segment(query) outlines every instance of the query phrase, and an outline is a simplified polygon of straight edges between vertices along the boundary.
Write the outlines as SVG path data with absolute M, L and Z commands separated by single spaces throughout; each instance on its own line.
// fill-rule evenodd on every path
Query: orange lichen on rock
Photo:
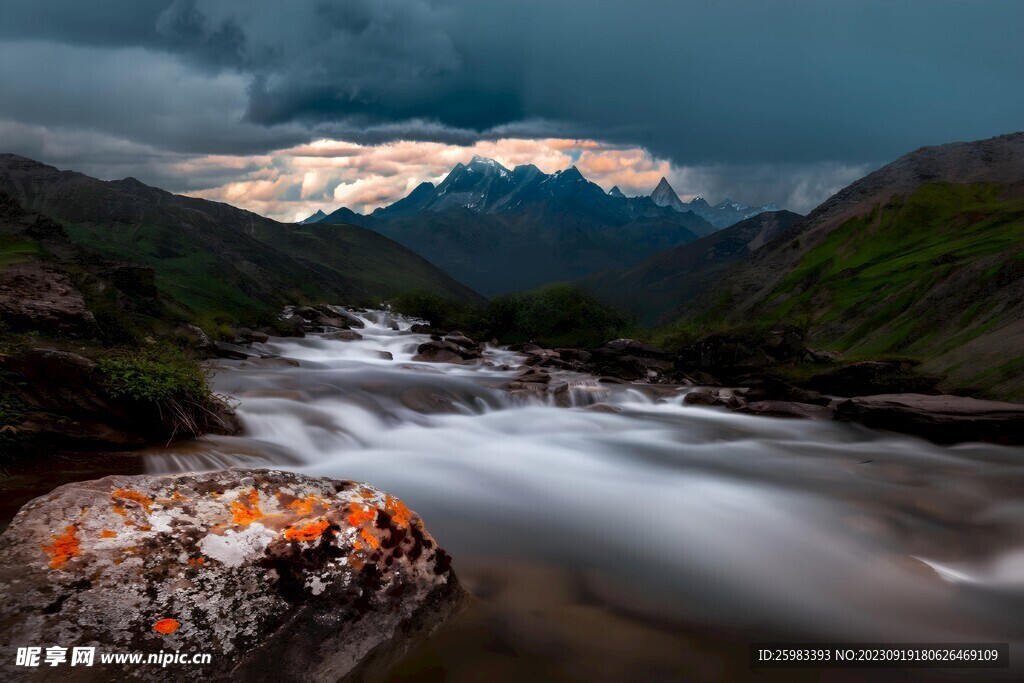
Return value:
M 258 506 L 259 498 L 259 492 L 253 488 L 245 498 L 246 502 L 243 501 L 241 496 L 231 503 L 231 508 L 233 516 L 232 521 L 235 524 L 246 525 L 265 516 Z
M 141 493 L 136 491 L 125 489 L 118 489 L 111 493 L 112 499 L 118 499 L 132 501 L 141 505 L 147 513 L 151 511 L 153 500 Z
M 202 556 L 195 558 L 188 558 L 188 564 L 194 566 L 202 565 L 206 560 Z
M 404 527 L 408 526 L 412 518 L 412 513 L 406 505 L 400 500 L 388 495 L 385 500 L 385 508 L 396 524 L 400 527 Z
M 380 545 L 379 539 L 368 529 L 364 527 L 361 531 L 361 538 L 374 550 L 378 549 Z
M 177 490 L 174 490 L 170 498 L 161 499 L 157 499 L 157 502 L 164 503 L 168 503 L 187 500 L 187 498 L 179 493 Z
M 53 544 L 49 546 L 41 546 L 41 549 L 50 556 L 50 567 L 56 569 L 62 569 L 68 560 L 73 557 L 81 555 L 79 543 L 77 536 L 77 526 L 70 525 L 65 528 L 65 533 L 59 536 L 53 537 Z
M 376 509 L 368 506 L 351 505 L 350 508 L 350 513 L 347 517 L 349 524 L 355 527 L 360 527 L 365 523 L 375 520 L 377 513 Z
M 171 618 L 165 618 L 157 621 L 153 626 L 153 630 L 161 634 L 166 635 L 173 634 L 181 626 L 178 620 Z
M 115 531 L 104 529 L 99 536 L 102 538 L 113 538 L 117 537 L 117 533 Z
M 121 506 L 117 505 L 113 505 L 112 510 L 113 512 L 122 516 L 128 515 L 126 509 Z
M 320 537 L 326 531 L 330 524 L 327 520 L 322 520 L 300 527 L 290 527 L 285 530 L 285 539 L 291 541 L 299 541 L 308 542 L 313 541 Z
M 321 499 L 313 495 L 309 495 L 306 499 L 293 501 L 287 506 L 291 509 L 296 511 L 301 514 L 312 514 L 314 505 L 321 502 Z

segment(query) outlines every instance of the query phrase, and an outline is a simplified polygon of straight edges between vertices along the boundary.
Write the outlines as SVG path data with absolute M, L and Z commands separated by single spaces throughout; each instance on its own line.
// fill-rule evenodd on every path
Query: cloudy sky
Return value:
M 167 189 L 225 201 L 287 221 L 344 204 L 362 212 L 393 201 L 423 180 L 439 180 L 453 164 L 481 153 L 508 165 L 531 162 L 550 172 L 573 164 L 606 189 L 617 183 L 627 194 L 647 194 L 664 174 L 683 197 L 769 202 L 802 212 L 867 171 L 921 145 L 979 138 L 1024 129 L 1024 2 L 1017 0 L 339 0 L 4 0 L 0 6 L 0 149 L 109 179 L 132 176 Z

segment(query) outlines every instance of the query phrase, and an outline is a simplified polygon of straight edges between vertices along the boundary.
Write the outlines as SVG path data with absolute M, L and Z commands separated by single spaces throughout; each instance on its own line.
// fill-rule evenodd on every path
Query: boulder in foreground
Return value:
M 102 652 L 157 652 L 211 653 L 210 665 L 174 665 L 174 680 L 354 681 L 380 674 L 418 636 L 428 633 L 460 608 L 465 599 L 447 556 L 425 530 L 419 517 L 400 501 L 365 484 L 266 470 L 233 469 L 221 472 L 164 476 L 117 476 L 66 485 L 25 505 L 0 540 L 0 633 L 1 669 L 15 664 L 15 648 L 31 645 L 96 648 L 96 666 L 91 669 L 64 667 L 62 673 L 108 680 L 113 676 L 165 681 L 169 670 L 153 665 L 99 665 Z M 36 669 L 12 668 L 4 678 L 52 675 L 59 671 L 45 665 Z
M 984 441 L 1007 444 L 1024 444 L 1024 405 L 949 395 L 929 395 L 909 393 L 897 393 L 855 397 L 841 402 L 836 407 L 836 419 L 861 423 L 872 428 L 903 432 L 921 436 L 938 443 L 953 443 L 969 441 Z

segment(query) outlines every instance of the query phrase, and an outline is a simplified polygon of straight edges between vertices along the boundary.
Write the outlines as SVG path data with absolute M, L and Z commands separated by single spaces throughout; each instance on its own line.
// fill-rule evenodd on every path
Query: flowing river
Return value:
M 236 398 L 246 436 L 211 438 L 146 454 L 146 469 L 155 473 L 211 469 L 235 465 L 272 467 L 369 482 L 398 495 L 423 517 L 429 530 L 454 557 L 456 570 L 481 603 L 411 656 L 397 680 L 728 680 L 748 678 L 746 643 L 760 638 L 842 642 L 1011 642 L 1011 661 L 1024 658 L 1024 449 L 975 444 L 941 448 L 921 440 L 839 423 L 772 419 L 683 404 L 684 387 L 601 384 L 583 375 L 561 372 L 546 395 L 511 393 L 504 388 L 523 358 L 505 349 L 487 349 L 488 367 L 411 362 L 426 335 L 409 333 L 410 321 L 371 311 L 360 341 L 273 338 L 262 347 L 293 361 L 223 361 L 214 380 L 215 389 Z M 1021 670 L 922 672 L 913 680 L 1020 680 Z M 786 670 L 778 680 L 819 680 Z M 835 680 L 862 680 L 837 669 Z

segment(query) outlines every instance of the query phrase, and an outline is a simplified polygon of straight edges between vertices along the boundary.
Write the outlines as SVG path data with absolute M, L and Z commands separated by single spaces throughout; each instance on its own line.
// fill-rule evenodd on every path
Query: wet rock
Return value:
M 830 420 L 833 416 L 833 409 L 829 407 L 815 404 L 776 400 L 767 400 L 747 403 L 734 411 L 738 413 L 781 418 Z
M 299 307 L 295 307 L 290 311 L 295 315 L 297 315 L 308 321 L 312 321 L 321 315 L 321 312 L 312 307 L 306 306 L 301 306 Z
M 414 333 L 433 335 L 441 337 L 448 333 L 441 329 L 425 324 L 417 323 L 410 326 L 410 331 Z
M 296 314 L 287 314 L 279 317 L 279 324 L 275 330 L 279 336 L 304 337 L 305 333 L 302 328 L 305 326 L 305 320 L 300 316 Z
M 264 343 L 270 340 L 268 334 L 256 331 L 246 328 L 236 328 L 234 332 L 236 339 L 243 343 Z
M 614 377 L 631 382 L 647 382 L 668 380 L 674 374 L 675 364 L 668 353 L 658 347 L 633 339 L 617 339 L 609 342 L 594 351 L 587 369 L 593 373 Z
M 621 413 L 623 412 L 621 408 L 607 403 L 595 403 L 585 407 L 584 410 L 600 413 Z
M 270 352 L 246 346 L 217 341 L 213 345 L 213 351 L 218 357 L 242 360 L 253 358 L 273 358 L 278 356 Z
M 909 393 L 898 393 L 856 397 L 840 402 L 836 407 L 836 419 L 861 423 L 869 427 L 913 434 L 938 443 L 953 443 L 969 441 L 985 441 L 1008 444 L 1024 444 L 1024 405 L 948 395 L 929 395 Z
M 592 354 L 589 352 L 581 349 L 569 348 L 558 348 L 553 350 L 556 351 L 561 359 L 570 362 L 578 362 L 582 364 L 589 363 L 592 359 Z
M 447 338 L 425 342 L 417 347 L 417 355 L 412 359 L 416 361 L 457 363 L 481 358 L 481 352 L 479 348 L 466 348 Z
M 421 352 L 415 355 L 412 359 L 413 361 L 422 362 L 449 363 L 460 364 L 464 362 L 463 358 L 457 353 L 449 350 L 432 348 Z
M 886 360 L 882 361 L 865 361 L 853 363 L 817 374 L 805 383 L 807 388 L 826 394 L 841 396 L 857 396 L 896 393 L 912 393 L 935 394 L 940 393 L 935 389 L 940 379 L 915 372 L 916 362 L 907 360 Z
M 693 370 L 680 374 L 680 379 L 685 383 L 696 386 L 714 387 L 721 386 L 722 382 L 715 376 L 700 370 Z
M 49 332 L 91 336 L 96 332 L 96 319 L 87 309 L 83 295 L 72 283 L 69 274 L 58 268 L 36 262 L 26 262 L 8 266 L 0 272 L 0 318 L 11 328 L 17 330 L 40 330 Z
M 467 350 L 476 350 L 480 348 L 479 343 L 468 337 L 464 333 L 457 331 L 453 331 L 444 336 L 445 340 Z
M 189 324 L 182 324 L 175 330 L 175 334 L 182 339 L 186 341 L 189 346 L 198 350 L 206 352 L 212 351 L 213 347 L 213 343 L 202 329 L 197 326 Z
M 550 375 L 545 371 L 538 368 L 529 367 L 522 370 L 516 374 L 516 381 L 523 383 L 536 383 L 547 384 L 551 379 Z
M 405 390 L 400 394 L 399 399 L 404 406 L 419 413 L 426 414 L 456 414 L 460 412 L 450 396 L 433 390 L 426 386 L 418 386 Z
M 719 407 L 737 408 L 743 405 L 744 401 L 730 389 L 722 389 L 703 388 L 686 393 L 683 398 L 683 403 L 689 405 L 695 405 Z
M 562 360 L 559 353 L 548 349 L 542 349 L 542 350 L 529 353 L 524 363 L 526 366 L 538 367 L 568 369 L 572 369 L 579 367 L 580 363 L 574 364 Z
M 362 335 L 352 330 L 338 330 L 340 331 L 326 333 L 322 336 L 326 339 L 349 341 L 354 341 L 363 339 Z
M 343 307 L 330 305 L 321 305 L 318 309 L 320 314 L 339 323 L 331 326 L 347 328 L 355 328 L 360 329 L 365 327 L 364 321 Z
M 777 401 L 786 401 L 826 406 L 830 404 L 831 399 L 815 391 L 800 388 L 783 381 L 770 377 L 750 383 L 749 390 L 745 398 L 751 402 L 766 401 L 770 400 Z
M 380 677 L 414 640 L 430 632 L 460 609 L 466 599 L 446 555 L 426 531 L 420 518 L 400 501 L 366 484 L 265 470 L 230 470 L 212 473 L 164 476 L 118 476 L 66 485 L 25 505 L 0 540 L 0 644 L 5 652 L 30 643 L 96 647 L 100 652 L 204 651 L 213 655 L 210 665 L 175 668 L 176 680 L 238 681 L 243 680 L 314 681 L 362 680 Z M 140 666 L 103 669 L 98 658 L 88 673 L 98 679 L 167 680 L 167 669 Z M 0 665 L 9 680 L 24 676 L 6 656 Z

